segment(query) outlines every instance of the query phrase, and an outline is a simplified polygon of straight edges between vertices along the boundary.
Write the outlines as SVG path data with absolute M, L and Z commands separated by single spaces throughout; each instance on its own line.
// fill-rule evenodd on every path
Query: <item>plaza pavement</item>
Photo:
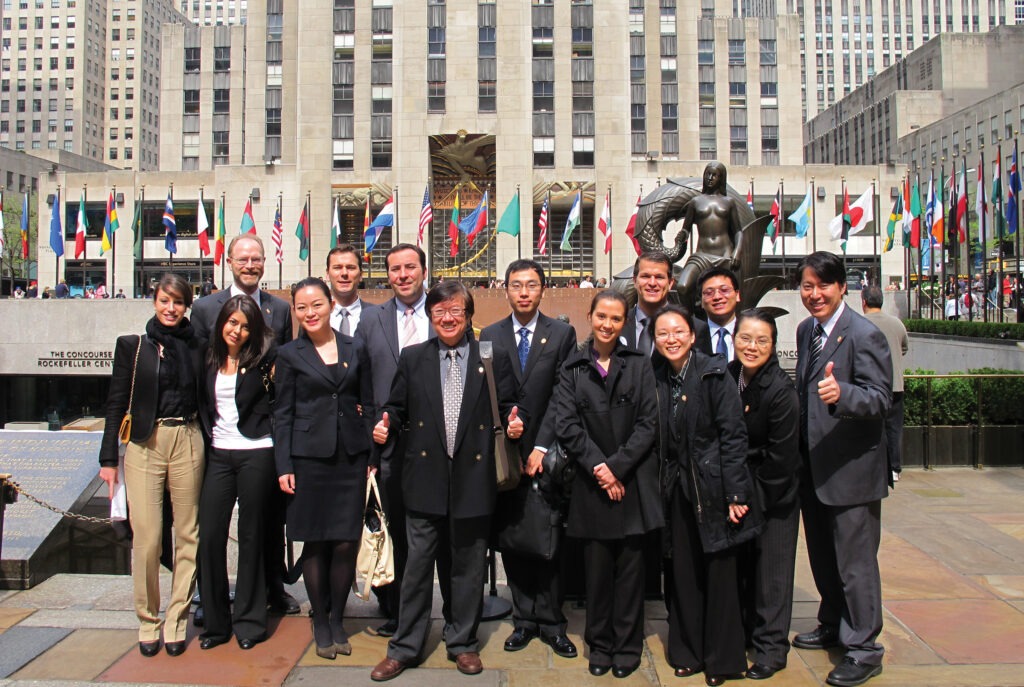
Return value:
M 950 468 L 937 471 L 908 470 L 883 508 L 882 571 L 885 628 L 880 639 L 886 648 L 883 674 L 868 683 L 873 687 L 916 685 L 935 687 L 1007 687 L 1024 684 L 1024 470 Z M 245 653 L 234 642 L 202 652 L 191 629 L 187 653 L 174 659 L 162 652 L 150 660 L 139 655 L 128 577 L 59 575 L 30 590 L 0 592 L 0 685 L 70 686 L 91 683 L 327 687 L 370 685 L 369 671 L 385 654 L 386 640 L 363 633 L 364 627 L 378 623 L 375 604 L 351 600 L 348 610 L 353 655 L 330 661 L 316 657 L 306 616 L 276 619 L 270 640 Z M 662 602 L 647 602 L 647 645 L 641 668 L 626 680 L 588 675 L 585 655 L 573 660 L 559 658 L 537 640 L 520 653 L 504 653 L 501 645 L 511 629 L 510 620 L 481 624 L 483 674 L 473 677 L 461 676 L 446 659 L 439 628 L 440 602 L 435 600 L 434 625 L 423 667 L 407 671 L 391 685 L 493 687 L 604 685 L 703 685 L 703 675 L 677 680 L 664 660 L 665 614 Z M 765 685 L 798 686 L 821 684 L 840 653 L 793 650 L 787 667 Z M 815 627 L 816 597 L 801 538 L 797 569 L 793 632 Z M 569 632 L 582 651 L 583 611 L 569 607 Z M 305 600 L 301 584 L 290 589 Z

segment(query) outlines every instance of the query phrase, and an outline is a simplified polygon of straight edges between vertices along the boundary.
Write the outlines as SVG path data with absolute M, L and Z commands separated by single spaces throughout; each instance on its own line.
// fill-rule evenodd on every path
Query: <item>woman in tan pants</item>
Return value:
M 100 455 L 100 477 L 108 483 L 112 497 L 117 480 L 118 430 L 127 411 L 131 412 L 130 440 L 125 451 L 124 466 L 130 521 L 133 532 L 132 571 L 135 609 L 140 622 L 139 647 L 143 656 L 153 656 L 159 651 L 161 634 L 168 654 L 174 657 L 184 652 L 189 609 L 195 583 L 198 530 L 198 505 L 204 468 L 204 445 L 197 419 L 197 380 L 203 369 L 202 358 L 206 343 L 195 335 L 185 313 L 192 301 L 192 291 L 187 281 L 179 275 L 167 273 L 159 280 L 154 297 L 155 315 L 147 323 L 145 336 L 120 336 L 116 344 L 111 385 L 106 408 L 106 420 Z M 159 576 L 165 492 L 171 500 L 175 543 L 172 588 L 164 622 L 160 618 Z

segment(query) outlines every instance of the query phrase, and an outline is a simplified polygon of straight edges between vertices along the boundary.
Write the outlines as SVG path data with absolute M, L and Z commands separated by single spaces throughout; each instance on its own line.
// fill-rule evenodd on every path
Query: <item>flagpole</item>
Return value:
M 784 178 L 780 178 L 779 187 L 779 214 L 777 219 L 778 223 L 777 231 L 780 239 L 782 254 L 782 267 L 783 279 L 785 280 L 788 276 L 786 264 L 786 256 L 784 239 L 785 219 L 786 215 L 784 209 Z
M 460 260 L 461 247 L 462 243 L 461 237 L 459 237 L 459 233 L 458 222 L 456 222 L 456 253 L 455 257 L 457 269 L 458 279 L 461 283 L 462 279 L 462 264 Z M 461 214 L 461 188 L 458 184 L 456 187 L 456 204 Z M 461 217 L 459 219 L 461 222 Z
M 393 245 L 400 243 L 399 224 L 399 214 L 398 210 L 399 206 L 399 188 L 397 184 L 393 188 L 392 194 L 393 206 Z
M 940 207 L 937 208 L 943 218 L 943 227 L 942 238 L 939 242 L 940 255 L 939 272 L 940 314 L 939 319 L 945 319 L 945 304 L 946 298 L 945 293 L 946 273 L 945 262 L 945 237 L 946 231 L 944 216 L 945 218 L 945 204 L 936 202 Z M 943 184 L 944 186 L 944 157 L 940 157 L 940 171 L 938 188 L 938 195 L 941 195 Z M 933 265 L 934 263 L 934 247 L 933 249 Z
M 221 216 L 224 212 L 225 200 L 226 195 L 222 191 L 221 206 L 221 210 L 215 221 L 215 234 L 218 234 L 217 238 L 219 239 L 219 232 L 222 228 L 226 232 L 226 227 L 219 227 L 217 226 L 220 221 Z M 221 259 L 221 288 L 226 288 L 225 283 L 225 266 L 227 257 L 226 253 L 227 247 L 226 244 L 224 248 L 225 252 Z M 225 243 L 226 241 L 226 235 L 225 237 Z
M 997 305 L 998 321 L 1003 323 L 1005 315 L 1003 305 L 1002 283 L 1004 274 L 1003 265 L 1003 243 L 1004 229 L 1002 180 L 1001 175 L 1002 166 L 1001 141 L 997 145 L 997 152 L 996 163 L 999 174 L 998 178 L 1000 186 L 998 205 L 993 204 L 993 214 L 998 245 L 997 250 L 997 270 L 996 294 L 995 300 Z
M 878 196 L 877 189 L 876 179 L 872 178 L 872 201 L 874 221 L 875 228 L 873 234 L 873 256 L 875 264 L 875 271 L 876 285 L 881 287 L 882 283 L 881 262 L 878 243 L 879 239 L 880 211 L 880 200 Z
M 115 296 L 116 245 L 116 233 L 111 226 L 111 234 L 110 238 L 111 246 L 110 288 L 108 291 L 110 299 Z M 117 202 L 116 185 L 114 185 L 112 191 L 112 201 L 113 211 L 116 211 Z
M 1016 311 L 1018 315 L 1017 321 L 1020 322 L 1020 315 L 1024 310 L 1021 306 L 1020 301 L 1022 294 L 1021 289 L 1022 279 L 1020 255 L 1021 245 L 1021 207 L 1020 200 L 1021 190 L 1018 188 L 1014 188 L 1015 220 L 1014 226 L 1015 238 L 1015 252 L 1014 250 L 1017 280 L 1017 289 L 1012 293 L 1012 297 L 1017 303 Z M 1014 134 L 1014 160 L 1016 163 L 1017 178 L 1019 187 L 1020 173 L 1020 164 L 1017 133 Z
M 903 227 L 903 217 L 905 213 L 909 212 L 908 208 L 903 208 L 900 217 L 900 225 L 898 228 L 900 233 L 902 250 L 904 257 L 904 276 L 903 287 L 908 296 L 908 316 L 910 313 L 910 283 L 909 278 L 910 274 L 909 247 L 904 240 Z M 899 190 L 901 205 L 906 201 L 905 190 L 909 181 L 909 169 L 906 177 L 901 177 Z M 894 226 L 894 234 L 897 229 Z
M 137 228 L 140 244 L 139 260 L 140 262 L 140 280 L 141 294 L 144 299 L 149 296 L 146 279 L 144 252 L 145 243 L 144 226 L 145 185 L 140 185 L 141 195 L 140 207 L 138 215 L 139 219 L 139 224 Z
M 811 180 L 811 223 L 812 253 L 816 251 L 816 202 L 815 179 L 812 175 Z
M 313 226 L 310 215 L 310 206 L 311 192 L 307 190 L 305 211 L 306 211 L 307 226 L 309 226 L 308 239 L 309 245 L 307 259 L 307 277 L 311 277 L 312 251 L 312 239 L 313 233 L 311 227 Z
M 434 207 L 434 200 L 432 179 L 429 175 L 427 180 L 428 192 L 428 198 L 431 210 L 431 220 L 428 225 L 427 248 L 425 252 L 428 260 L 427 268 L 429 273 L 433 265 L 434 249 L 433 251 L 434 221 L 433 217 Z
M 989 292 L 987 279 L 988 273 L 987 264 L 988 260 L 986 243 L 987 243 L 986 221 L 987 207 L 982 206 L 983 212 L 979 213 L 979 241 L 981 249 L 982 259 L 982 291 L 983 313 L 983 321 L 987 323 L 989 319 L 988 314 L 989 309 L 987 304 Z M 980 146 L 979 180 L 977 186 L 976 192 L 980 198 L 984 191 L 985 175 L 984 146 Z
M 962 157 L 962 174 L 964 182 L 964 239 L 966 271 L 967 293 L 972 294 L 968 306 L 968 319 L 973 320 L 974 301 L 973 292 L 973 277 L 972 273 L 973 267 L 970 246 L 970 232 L 969 215 L 966 213 L 969 206 L 969 193 L 967 190 L 967 183 L 966 176 L 967 172 L 966 163 L 966 153 Z M 959 216 L 958 218 L 958 232 L 959 230 Z
M 59 276 L 60 274 L 60 256 L 57 256 L 55 251 L 55 289 L 60 280 Z M 56 195 L 53 203 L 58 204 L 58 211 L 59 213 L 60 190 L 60 186 L 58 183 L 57 188 L 57 195 Z M 39 232 L 37 228 L 37 241 Z M 63 228 L 60 230 L 63 232 Z M 61 238 L 63 239 L 63 233 Z
M 545 201 L 547 209 L 547 227 L 545 227 L 545 250 L 548 260 L 548 275 L 550 280 L 552 274 L 552 252 L 549 248 L 551 241 L 550 242 L 551 229 L 553 225 L 552 220 L 552 210 L 550 200 L 550 186 L 548 186 L 545 197 Z
M 203 275 L 204 265 L 202 248 L 199 249 L 199 283 L 201 287 L 203 284 Z M 199 197 L 198 206 L 203 206 L 203 197 L 204 185 L 200 185 L 199 190 Z M 202 208 L 202 211 L 205 215 L 205 207 Z M 198 224 L 197 226 L 197 239 L 198 237 Z M 198 213 L 197 215 L 197 223 L 198 221 Z
M 522 260 L 522 246 L 521 215 L 521 208 L 520 185 L 518 182 L 516 185 L 517 213 L 517 220 L 516 224 L 517 228 L 517 259 Z
M 957 193 L 956 188 L 956 167 L 955 157 L 951 159 L 950 196 L 950 213 L 946 225 L 944 235 L 944 246 L 956 246 L 955 242 L 951 244 L 950 239 L 951 231 L 958 232 L 956 220 Z M 960 312 L 959 285 L 959 252 L 950 247 L 950 253 L 952 257 L 953 279 L 954 316 L 959 320 Z
M 87 214 L 83 218 L 83 249 L 81 261 L 82 279 L 83 292 L 82 297 L 85 298 L 87 287 L 86 265 L 87 255 L 87 231 L 88 225 Z M 83 214 L 84 212 L 84 205 L 87 201 L 87 184 L 83 184 Z
M 489 287 L 493 274 L 491 257 L 491 252 L 496 242 L 496 236 L 494 241 L 488 239 L 486 260 L 487 264 L 487 283 Z M 489 200 L 488 204 L 484 206 L 485 218 L 485 236 L 490 236 L 490 223 Z M 484 198 L 489 199 L 489 189 L 490 185 L 488 181 L 486 188 Z
M 841 178 L 841 196 L 843 205 L 840 211 L 840 216 L 845 215 L 847 202 L 847 194 L 845 178 L 844 174 Z M 842 260 L 844 269 L 845 272 L 847 262 L 846 258 L 847 254 L 846 246 L 843 245 L 843 256 Z M 842 217 L 841 225 L 845 224 L 845 217 Z M 847 233 L 847 240 L 848 238 L 848 231 Z M 844 225 L 843 229 L 845 229 Z
M 608 217 L 607 236 L 606 241 L 608 242 L 609 268 L 608 286 L 610 287 L 614 278 L 613 265 L 613 251 L 614 243 L 612 229 L 613 226 L 612 219 L 613 214 L 612 209 L 612 188 L 610 183 L 608 186 Z
M 279 290 L 283 290 L 283 260 L 276 258 L 276 250 L 275 248 L 275 258 L 278 262 L 278 272 Z M 281 219 L 281 224 L 283 224 L 283 193 L 279 191 L 279 201 L 277 210 L 277 214 Z M 281 226 L 282 236 L 282 242 L 283 240 L 283 226 Z
M 922 286 L 923 256 L 921 248 L 921 217 L 914 218 L 912 215 L 911 231 L 913 232 L 913 221 L 918 221 L 918 260 L 916 273 L 917 289 L 917 303 L 918 319 L 922 318 L 923 311 L 922 304 Z M 911 192 L 917 198 L 919 208 L 921 207 L 920 200 L 920 178 L 919 174 L 915 173 L 915 182 Z

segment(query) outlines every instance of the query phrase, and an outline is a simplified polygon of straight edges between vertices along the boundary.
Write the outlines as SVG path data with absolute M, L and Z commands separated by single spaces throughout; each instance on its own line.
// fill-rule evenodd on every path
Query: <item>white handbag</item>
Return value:
M 387 526 L 386 516 L 383 511 L 375 475 L 371 474 L 368 479 L 364 512 L 364 524 L 356 564 L 356 576 L 353 582 L 353 590 L 358 597 L 368 601 L 372 587 L 379 587 L 392 583 L 395 579 L 393 544 Z M 372 507 L 370 502 L 371 494 L 374 500 Z M 362 578 L 362 590 L 358 583 Z

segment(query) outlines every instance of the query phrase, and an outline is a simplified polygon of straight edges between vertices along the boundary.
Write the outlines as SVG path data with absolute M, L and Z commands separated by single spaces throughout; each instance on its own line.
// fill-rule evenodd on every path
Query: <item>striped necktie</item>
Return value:
M 824 328 L 820 323 L 816 323 L 813 333 L 811 342 L 810 359 L 810 364 L 807 370 L 808 375 L 812 373 L 816 368 L 822 352 L 825 335 Z

